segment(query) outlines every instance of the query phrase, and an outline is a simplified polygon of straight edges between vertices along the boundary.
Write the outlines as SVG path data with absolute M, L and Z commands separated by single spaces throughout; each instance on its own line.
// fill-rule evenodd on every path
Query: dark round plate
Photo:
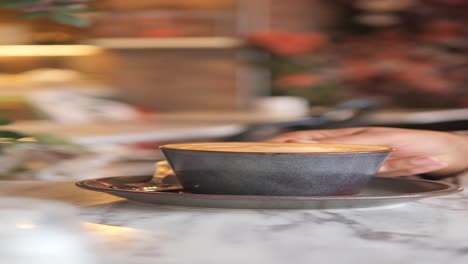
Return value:
M 166 205 L 193 207 L 226 208 L 249 209 L 320 209 L 363 208 L 399 204 L 418 200 L 424 198 L 452 194 L 463 190 L 463 187 L 443 182 L 396 178 L 374 178 L 357 195 L 345 196 L 252 196 L 196 194 L 184 192 L 173 176 L 166 177 L 163 181 L 159 181 L 151 176 L 138 176 L 134 177 L 115 177 L 77 181 L 76 186 L 89 190 L 103 192 L 136 201 Z

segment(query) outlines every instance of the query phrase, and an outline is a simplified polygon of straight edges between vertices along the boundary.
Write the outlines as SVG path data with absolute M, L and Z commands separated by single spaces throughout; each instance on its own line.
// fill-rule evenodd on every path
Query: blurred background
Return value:
M 290 130 L 355 126 L 389 126 L 450 131 L 468 129 L 468 0 L 294 0 L 290 1 L 270 0 L 98 0 L 0 0 L 0 178 L 5 179 L 72 180 L 121 175 L 143 175 L 153 173 L 155 161 L 163 159 L 156 147 L 167 142 L 240 140 L 261 140 L 278 133 Z

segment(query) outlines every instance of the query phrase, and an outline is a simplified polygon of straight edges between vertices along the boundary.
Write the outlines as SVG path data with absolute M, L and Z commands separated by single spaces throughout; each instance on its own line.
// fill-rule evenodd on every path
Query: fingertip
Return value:
M 414 165 L 415 166 L 423 166 L 429 168 L 443 168 L 448 166 L 448 163 L 439 159 L 435 157 L 418 157 L 410 159 L 410 163 Z

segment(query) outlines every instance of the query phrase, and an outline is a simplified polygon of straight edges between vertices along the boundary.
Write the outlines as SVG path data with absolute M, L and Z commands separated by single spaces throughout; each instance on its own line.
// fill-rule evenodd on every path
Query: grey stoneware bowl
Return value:
M 392 150 L 387 147 L 375 146 L 329 144 L 279 143 L 251 142 L 217 142 L 215 143 L 191 143 L 162 145 L 161 149 L 175 173 L 185 191 L 204 194 L 245 195 L 290 196 L 315 196 L 348 195 L 356 194 L 375 174 Z

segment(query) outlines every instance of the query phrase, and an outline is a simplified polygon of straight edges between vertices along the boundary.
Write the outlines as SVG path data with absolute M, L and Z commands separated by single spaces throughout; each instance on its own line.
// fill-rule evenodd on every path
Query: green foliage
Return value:
M 6 129 L 0 129 L 0 154 L 4 148 L 12 146 L 19 144 L 32 144 L 30 143 L 45 145 L 66 145 L 78 147 L 77 145 L 61 137 L 53 135 L 47 134 L 32 134 L 15 131 L 10 130 Z M 11 121 L 4 119 L 0 119 L 0 126 L 7 125 L 11 123 Z
M 45 134 L 33 134 L 29 136 L 37 140 L 35 141 L 40 144 L 53 145 L 74 145 L 73 143 L 61 137 L 55 135 Z
M 50 16 L 50 19 L 58 23 L 70 25 L 77 27 L 85 27 L 89 25 L 89 21 L 88 20 L 74 15 L 69 13 L 63 12 L 56 12 Z
M 57 23 L 78 27 L 85 27 L 90 25 L 88 20 L 78 15 L 80 13 L 92 11 L 87 6 L 87 2 L 79 3 L 71 1 L 53 1 L 49 3 L 44 3 L 39 0 L 0 0 L 0 8 L 15 10 L 19 11 L 22 13 L 17 17 L 25 19 L 29 19 L 44 18 Z
M 11 121 L 6 119 L 1 119 L 0 117 L 0 125 L 6 125 L 11 124 Z
M 7 130 L 0 130 L 0 139 L 3 139 L 12 140 L 12 141 L 26 137 L 28 136 L 24 134 L 19 132 Z
M 29 170 L 26 166 L 22 165 L 17 165 L 19 166 L 16 166 L 10 169 L 8 172 L 11 174 L 26 172 L 30 171 Z
M 0 7 L 10 9 L 16 9 L 25 8 L 38 3 L 40 1 L 38 0 L 3 0 L 1 1 L 0 2 Z

